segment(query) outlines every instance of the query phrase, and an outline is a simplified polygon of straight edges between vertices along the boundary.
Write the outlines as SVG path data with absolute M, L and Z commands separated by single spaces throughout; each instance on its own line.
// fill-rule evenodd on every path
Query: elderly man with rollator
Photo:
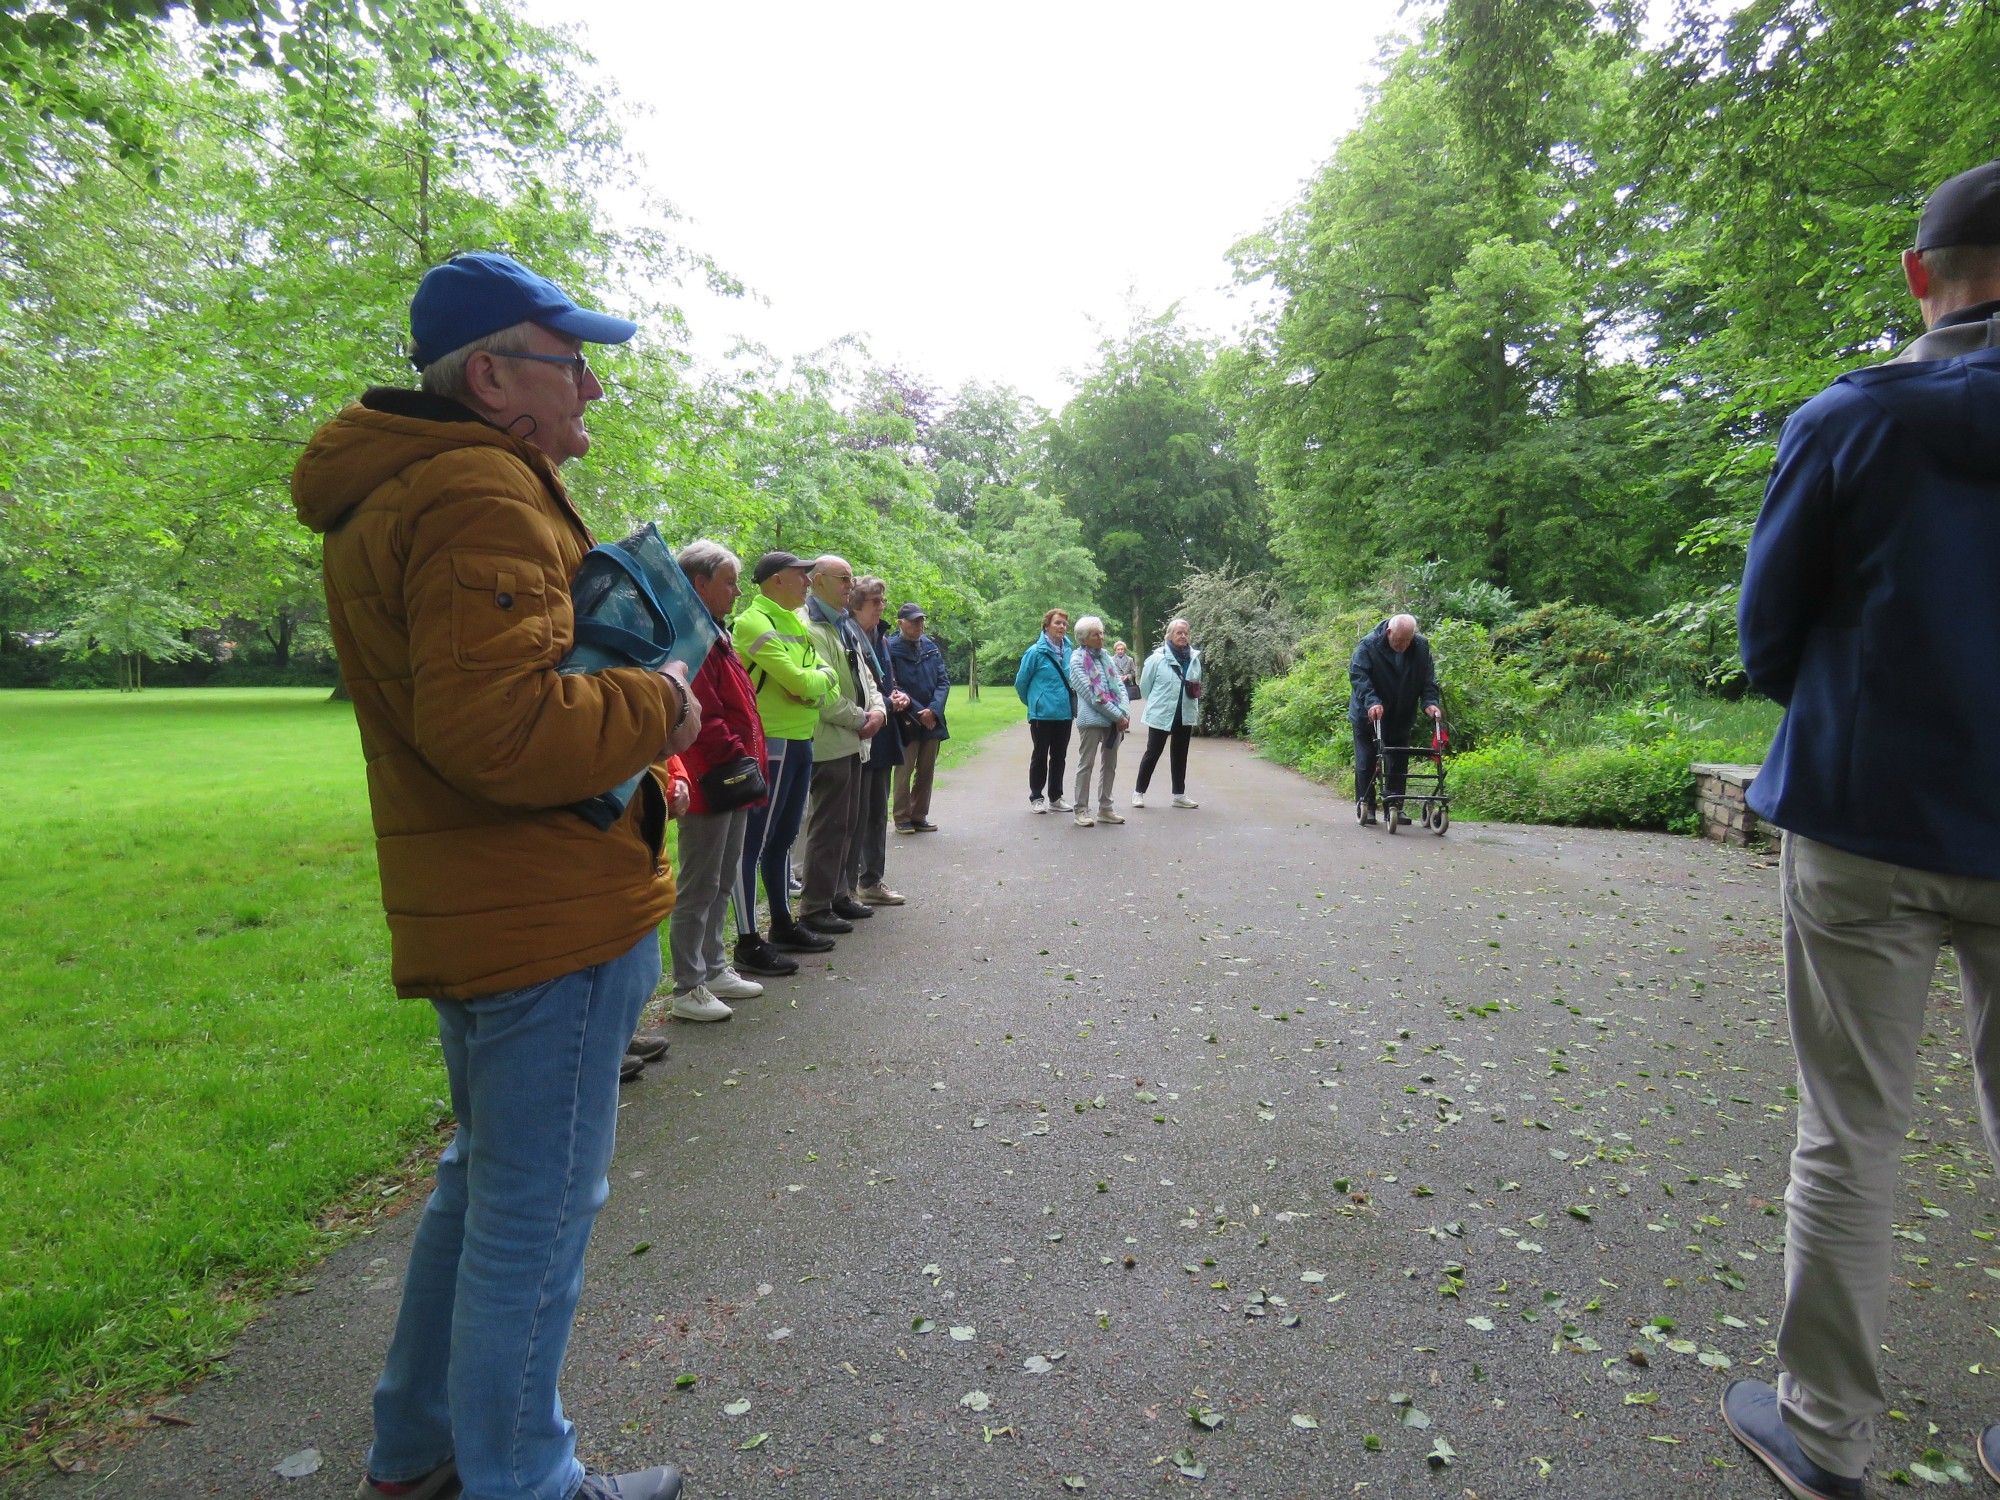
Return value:
M 1407 785 L 1407 748 L 1390 748 L 1378 757 L 1378 747 L 1407 747 L 1419 709 L 1434 720 L 1441 718 L 1440 693 L 1429 643 L 1418 631 L 1418 622 L 1410 614 L 1399 614 L 1379 624 L 1354 648 L 1349 667 L 1351 687 L 1349 715 L 1355 750 L 1355 788 L 1360 821 L 1365 827 L 1377 824 L 1377 780 L 1384 783 L 1381 801 L 1395 817 Z

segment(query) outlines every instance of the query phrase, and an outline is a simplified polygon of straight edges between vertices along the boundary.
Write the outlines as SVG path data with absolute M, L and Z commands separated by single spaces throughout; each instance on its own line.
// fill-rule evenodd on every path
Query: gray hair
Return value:
M 1085 615 L 1074 623 L 1073 634 L 1080 640 L 1089 634 L 1094 630 L 1101 635 L 1104 631 L 1104 623 L 1100 617 L 1093 615 Z
M 524 321 L 480 338 L 440 356 L 421 371 L 421 388 L 427 394 L 463 402 L 467 395 L 466 368 L 471 356 L 478 352 L 511 353 L 531 352 L 533 321 Z
M 886 583 L 882 578 L 871 575 L 862 575 L 855 579 L 849 591 L 848 606 L 850 611 L 858 610 L 870 600 L 876 598 L 886 599 Z
M 1419 630 L 1419 623 L 1413 615 L 1406 613 L 1402 613 L 1391 617 L 1387 623 L 1390 630 L 1394 631 L 1404 626 L 1413 634 Z
M 722 571 L 732 571 L 740 576 L 742 572 L 741 560 L 727 548 L 718 542 L 703 538 L 689 543 L 681 549 L 676 559 L 681 569 L 690 579 L 709 578 Z
M 1935 247 L 1919 252 L 1922 262 L 1933 279 L 1949 288 L 1969 287 L 2000 279 L 2000 245 L 1978 245 L 1966 244 Z

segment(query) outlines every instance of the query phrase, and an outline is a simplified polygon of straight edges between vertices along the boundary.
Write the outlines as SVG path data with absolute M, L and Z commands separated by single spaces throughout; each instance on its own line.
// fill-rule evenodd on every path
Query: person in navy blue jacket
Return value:
M 920 604 L 905 602 L 897 612 L 897 633 L 887 643 L 898 686 L 908 695 L 911 703 L 904 722 L 904 755 L 893 779 L 893 813 L 896 832 L 903 834 L 938 831 L 929 814 L 938 749 L 949 736 L 945 713 L 950 691 L 949 677 L 941 647 L 925 633 L 926 615 Z
M 1929 331 L 1886 363 L 1844 374 L 1788 421 L 1749 548 L 1739 614 L 1741 653 L 1752 684 L 1785 706 L 1785 717 L 1748 801 L 1786 834 L 1781 864 L 1788 1011 L 1800 1078 L 1797 1142 L 1791 1163 L 1779 1384 L 1739 1379 L 1723 1395 L 1723 1415 L 1735 1434 L 1798 1496 L 1859 1496 L 1887 1395 L 1876 1364 L 1884 1333 L 1894 1219 L 1926 1000 L 1942 942 L 1956 946 L 1989 1147 L 2000 1144 L 2000 810 L 2000 160 L 1948 180 L 1927 203 L 1903 269 Z M 2000 1423 L 1979 1437 L 1983 1465 L 2000 1479 Z

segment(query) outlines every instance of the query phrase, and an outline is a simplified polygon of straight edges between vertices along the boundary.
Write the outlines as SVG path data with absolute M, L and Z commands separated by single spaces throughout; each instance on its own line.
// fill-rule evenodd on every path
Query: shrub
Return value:
M 1691 638 L 1663 627 L 1624 620 L 1598 607 L 1563 602 L 1536 607 L 1493 633 L 1492 646 L 1497 657 L 1517 661 L 1560 694 L 1581 693 L 1604 697 L 1650 689 L 1669 683 L 1700 684 L 1707 667 Z
M 1555 756 L 1518 738 L 1508 738 L 1451 759 L 1449 769 L 1454 813 L 1468 818 L 1561 825 L 1694 832 L 1698 826 L 1691 764 L 1726 758 L 1734 747 L 1719 739 L 1693 740 L 1670 734 L 1647 742 L 1588 746 Z
M 1209 571 L 1193 570 L 1184 581 L 1175 613 L 1189 622 L 1192 638 L 1202 653 L 1201 731 L 1232 736 L 1241 733 L 1251 714 L 1254 693 L 1259 683 L 1283 673 L 1292 665 L 1298 629 L 1291 612 L 1282 604 L 1270 580 L 1255 574 L 1238 575 L 1226 566 Z

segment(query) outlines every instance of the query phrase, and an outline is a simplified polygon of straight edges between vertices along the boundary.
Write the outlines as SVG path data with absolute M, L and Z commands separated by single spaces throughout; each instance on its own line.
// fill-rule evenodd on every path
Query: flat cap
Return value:
M 762 584 L 778 572 L 791 568 L 808 568 L 812 565 L 788 551 L 776 550 L 765 553 L 759 558 L 752 572 L 752 582 Z
M 1956 175 L 1940 185 L 1930 197 L 1920 218 L 1915 248 L 1920 251 L 1959 245 L 2000 245 L 2000 158 Z

